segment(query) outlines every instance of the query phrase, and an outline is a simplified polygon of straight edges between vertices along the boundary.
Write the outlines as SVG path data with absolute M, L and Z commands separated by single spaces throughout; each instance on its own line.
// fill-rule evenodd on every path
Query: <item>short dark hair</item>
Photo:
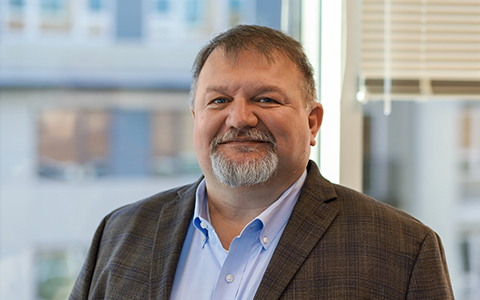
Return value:
M 255 25 L 238 25 L 216 36 L 205 46 L 201 49 L 196 58 L 192 69 L 193 75 L 193 81 L 190 93 L 189 106 L 193 108 L 195 94 L 198 78 L 203 67 L 210 54 L 217 48 L 222 50 L 226 58 L 234 61 L 242 50 L 255 51 L 263 55 L 270 62 L 275 62 L 275 55 L 277 51 L 281 53 L 294 62 L 303 76 L 302 86 L 305 103 L 307 108 L 310 108 L 316 100 L 316 89 L 313 74 L 313 69 L 304 52 L 301 44 L 296 40 L 280 31 L 267 27 Z

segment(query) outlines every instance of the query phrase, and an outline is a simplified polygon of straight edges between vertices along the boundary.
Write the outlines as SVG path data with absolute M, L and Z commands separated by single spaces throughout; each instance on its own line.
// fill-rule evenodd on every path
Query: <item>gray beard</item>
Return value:
M 267 183 L 275 174 L 278 166 L 278 156 L 275 147 L 274 137 L 268 134 L 262 133 L 255 129 L 250 129 L 246 132 L 228 132 L 222 136 L 215 138 L 211 145 L 210 156 L 214 176 L 221 182 L 232 187 L 251 186 Z M 222 153 L 218 148 L 218 144 L 222 139 L 226 140 L 238 135 L 254 137 L 257 139 L 271 143 L 265 156 L 258 158 L 253 158 L 246 155 L 245 159 L 238 163 L 231 160 Z M 254 153 L 259 151 L 255 148 L 243 147 L 237 150 L 243 153 Z

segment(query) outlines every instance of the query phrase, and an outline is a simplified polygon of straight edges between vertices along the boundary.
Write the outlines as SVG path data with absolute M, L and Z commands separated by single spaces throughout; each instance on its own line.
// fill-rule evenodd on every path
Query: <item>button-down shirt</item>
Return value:
M 201 300 L 220 299 L 253 299 L 265 271 L 297 200 L 306 177 L 307 171 L 271 205 L 256 218 L 246 225 L 238 237 L 233 238 L 228 252 L 224 249 L 210 221 L 207 200 L 205 180 L 197 187 L 195 209 L 193 219 L 189 227 L 177 268 L 172 291 L 170 299 L 181 300 L 197 299 Z

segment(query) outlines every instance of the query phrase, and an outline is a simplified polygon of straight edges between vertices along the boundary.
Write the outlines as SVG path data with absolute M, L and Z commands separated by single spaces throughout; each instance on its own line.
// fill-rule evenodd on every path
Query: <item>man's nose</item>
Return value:
M 229 114 L 226 121 L 227 123 L 226 125 L 233 128 L 240 129 L 248 127 L 255 127 L 258 123 L 258 118 L 255 113 L 256 105 L 252 103 L 247 99 L 235 99 L 230 107 Z

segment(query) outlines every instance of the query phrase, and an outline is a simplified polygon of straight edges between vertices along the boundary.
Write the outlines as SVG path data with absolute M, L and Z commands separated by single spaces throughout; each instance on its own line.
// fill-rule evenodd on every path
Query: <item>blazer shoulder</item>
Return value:
M 166 204 L 178 201 L 185 195 L 191 194 L 194 196 L 199 182 L 194 183 L 166 190 L 132 203 L 125 205 L 114 210 L 106 217 L 110 223 L 116 219 L 135 216 L 140 217 L 158 216 L 158 214 Z
M 376 229 L 381 228 L 395 235 L 412 234 L 418 242 L 417 238 L 423 239 L 433 231 L 417 219 L 403 211 L 387 204 L 379 201 L 365 194 L 344 186 L 332 183 L 323 177 L 320 173 L 315 163 L 310 162 L 307 168 L 309 172 L 302 193 L 304 201 L 320 201 L 338 213 L 334 223 L 348 224 L 348 226 L 359 229 Z
M 383 224 L 389 228 L 401 231 L 415 231 L 418 236 L 424 238 L 432 232 L 433 230 L 424 224 L 419 220 L 406 212 L 390 205 L 377 200 L 367 195 L 347 187 L 335 184 L 333 184 L 338 197 L 329 204 L 335 207 L 339 212 L 340 217 L 350 218 L 361 221 L 369 220 L 376 223 Z
M 76 284 L 75 291 L 72 295 L 95 295 L 96 299 L 110 299 L 127 298 L 132 299 L 139 295 L 148 291 L 149 277 L 155 244 L 157 239 L 168 239 L 169 243 L 174 243 L 174 238 L 166 238 L 171 230 L 158 231 L 163 221 L 172 224 L 171 220 L 185 219 L 190 211 L 193 215 L 194 200 L 197 183 L 188 185 L 164 191 L 139 201 L 121 207 L 113 211 L 104 218 L 95 233 L 83 271 Z M 177 237 L 178 241 L 183 238 Z

